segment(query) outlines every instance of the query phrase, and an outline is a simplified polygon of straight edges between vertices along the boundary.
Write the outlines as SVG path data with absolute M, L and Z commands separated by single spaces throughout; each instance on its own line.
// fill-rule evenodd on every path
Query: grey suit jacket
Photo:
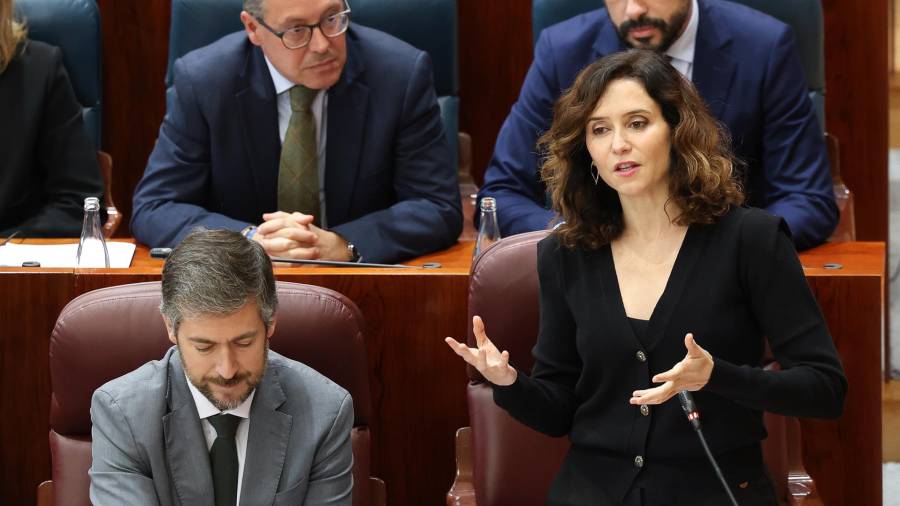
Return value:
M 213 487 L 209 457 L 196 407 L 189 391 L 177 347 L 171 347 L 160 361 L 150 362 L 136 370 L 102 386 L 93 395 L 91 408 L 92 428 L 92 456 L 90 497 L 93 505 L 156 505 L 213 506 Z M 352 399 L 348 392 L 307 366 L 269 351 L 268 366 L 254 397 L 251 412 L 240 505 L 351 505 L 352 453 L 350 434 L 354 418 Z

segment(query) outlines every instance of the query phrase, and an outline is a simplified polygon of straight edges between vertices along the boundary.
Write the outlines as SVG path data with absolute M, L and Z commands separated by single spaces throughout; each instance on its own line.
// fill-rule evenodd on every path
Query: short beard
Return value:
M 674 13 L 668 21 L 658 18 L 651 18 L 643 15 L 636 20 L 626 20 L 619 26 L 617 32 L 621 40 L 627 45 L 640 49 L 647 49 L 662 52 L 667 51 L 679 36 L 686 23 L 692 5 L 689 1 L 685 8 Z M 653 27 L 659 29 L 662 35 L 660 43 L 655 45 L 638 41 L 636 46 L 628 39 L 628 31 L 641 27 Z
M 223 412 L 234 409 L 243 403 L 258 386 L 267 369 L 268 351 L 268 346 L 266 346 L 263 358 L 263 366 L 259 375 L 254 377 L 248 372 L 233 377 L 227 380 L 220 377 L 211 377 L 203 378 L 202 384 L 197 384 L 188 376 L 192 384 L 218 409 Z M 245 393 L 239 397 L 229 402 L 220 400 L 215 397 L 209 384 L 215 384 L 221 386 L 232 386 L 242 382 L 246 382 L 248 387 Z

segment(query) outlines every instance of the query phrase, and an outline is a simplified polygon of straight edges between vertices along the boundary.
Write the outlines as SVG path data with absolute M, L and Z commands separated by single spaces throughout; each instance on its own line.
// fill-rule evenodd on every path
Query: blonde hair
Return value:
M 19 45 L 26 37 L 27 33 L 26 26 L 22 23 L 17 21 L 13 18 L 14 12 L 14 0 L 0 0 L 0 74 L 4 71 L 15 56 Z

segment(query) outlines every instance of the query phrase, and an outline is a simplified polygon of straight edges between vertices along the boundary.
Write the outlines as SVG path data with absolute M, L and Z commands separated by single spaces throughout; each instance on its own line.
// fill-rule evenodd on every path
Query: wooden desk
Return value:
M 437 270 L 344 269 L 315 267 L 277 267 L 277 279 L 329 287 L 347 295 L 359 306 L 367 321 L 367 349 L 373 400 L 373 473 L 387 481 L 389 505 L 439 505 L 452 480 L 454 467 L 453 436 L 456 428 L 467 425 L 464 367 L 442 341 L 447 334 L 463 339 L 467 330 L 467 292 L 472 243 L 467 242 L 411 263 L 438 262 L 444 266 Z M 803 421 L 805 461 L 828 505 L 881 505 L 881 407 L 884 258 L 884 243 L 849 243 L 826 245 L 801 255 L 811 286 L 825 314 L 851 383 L 844 416 L 835 422 Z M 58 313 L 73 297 L 96 288 L 159 279 L 162 262 L 148 258 L 147 249 L 139 247 L 131 269 L 0 269 L 0 411 L 6 415 L 0 418 L 0 497 L 5 504 L 34 504 L 36 484 L 51 476 L 47 437 L 50 390 L 48 370 L 48 339 Z M 842 263 L 842 269 L 824 269 L 826 263 Z

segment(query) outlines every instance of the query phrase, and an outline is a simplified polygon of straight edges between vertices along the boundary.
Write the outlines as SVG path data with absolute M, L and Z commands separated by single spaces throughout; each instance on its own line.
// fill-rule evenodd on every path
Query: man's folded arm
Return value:
M 450 152 L 433 85 L 430 58 L 422 51 L 417 59 L 406 92 L 399 130 L 395 143 L 394 175 L 393 186 L 398 200 L 393 206 L 331 228 L 355 245 L 366 261 L 392 262 L 419 256 L 448 247 L 456 241 L 462 229 L 462 217 L 456 168 L 452 166 Z
M 209 131 L 198 105 L 191 77 L 185 68 L 182 60 L 177 60 L 174 67 L 173 96 L 168 110 L 163 120 L 157 142 L 150 156 L 146 170 L 134 193 L 131 229 L 137 241 L 152 247 L 173 247 L 195 227 L 201 226 L 212 229 L 223 228 L 239 231 L 250 224 L 218 213 L 208 211 L 209 205 L 208 187 L 210 178 L 211 164 Z
M 834 230 L 839 218 L 833 190 L 824 138 L 810 99 L 793 35 L 786 29 L 772 51 L 766 74 L 765 85 L 764 142 L 763 165 L 765 182 L 763 187 L 764 205 L 767 210 L 784 218 L 788 224 L 798 251 L 824 243 Z

